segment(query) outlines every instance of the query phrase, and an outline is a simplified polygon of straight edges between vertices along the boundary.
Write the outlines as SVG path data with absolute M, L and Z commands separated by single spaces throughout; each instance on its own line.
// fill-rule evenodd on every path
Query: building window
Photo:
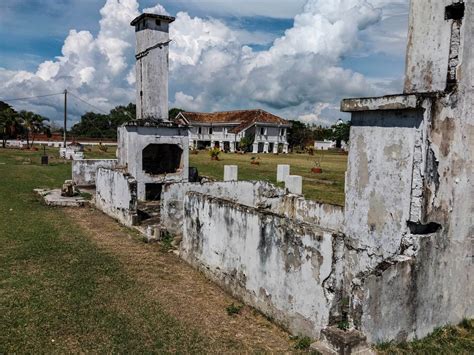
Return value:
M 209 134 L 213 134 L 213 128 L 211 127 L 209 127 Z
M 260 135 L 266 135 L 266 128 L 265 127 L 261 127 L 260 130 Z
M 161 21 L 157 19 L 155 21 L 156 26 L 161 26 Z
M 202 128 L 200 127 L 198 127 L 198 134 L 201 135 L 202 133 Z
M 282 128 L 284 129 L 280 129 L 280 136 L 285 136 L 286 132 L 286 129 Z

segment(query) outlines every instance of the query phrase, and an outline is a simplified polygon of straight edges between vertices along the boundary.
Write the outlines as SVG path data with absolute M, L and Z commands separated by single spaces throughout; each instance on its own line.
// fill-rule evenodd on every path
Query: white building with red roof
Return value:
M 291 126 L 290 122 L 270 113 L 260 109 L 250 110 L 231 111 L 210 113 L 182 112 L 175 118 L 183 121 L 190 126 L 190 147 L 193 149 L 219 148 L 225 151 L 234 152 L 237 150 L 242 150 L 241 139 L 248 138 L 252 143 L 250 150 L 254 153 L 288 153 L 288 143 L 287 138 L 288 130 Z

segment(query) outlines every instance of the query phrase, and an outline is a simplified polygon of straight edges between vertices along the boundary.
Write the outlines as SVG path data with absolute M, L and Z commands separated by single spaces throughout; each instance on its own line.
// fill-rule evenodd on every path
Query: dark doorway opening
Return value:
M 145 199 L 148 201 L 159 201 L 161 198 L 161 191 L 162 193 L 163 184 L 149 183 L 145 185 Z
M 142 151 L 142 168 L 146 173 L 155 175 L 164 174 L 176 173 L 180 167 L 183 150 L 178 145 L 172 144 L 150 144 Z

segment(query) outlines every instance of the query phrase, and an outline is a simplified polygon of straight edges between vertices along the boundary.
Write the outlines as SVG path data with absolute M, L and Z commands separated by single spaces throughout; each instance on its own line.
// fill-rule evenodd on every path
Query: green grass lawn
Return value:
M 125 271 L 124 266 L 115 254 L 94 244 L 83 229 L 61 209 L 48 207 L 42 204 L 32 191 L 36 187 L 58 187 L 66 179 L 70 179 L 70 163 L 57 159 L 54 150 L 48 166 L 40 166 L 41 152 L 0 149 L 0 353 L 77 353 L 81 352 L 106 353 L 145 353 L 172 352 L 193 353 L 238 351 L 241 345 L 237 342 L 224 343 L 208 337 L 196 326 L 185 323 L 170 315 L 167 309 L 149 294 L 140 282 Z M 448 327 L 438 330 L 426 339 L 404 344 L 381 344 L 377 350 L 386 354 L 465 354 L 474 353 L 474 329 L 472 321 L 466 321 L 458 327 Z M 223 163 L 242 163 L 241 175 L 256 179 L 262 176 L 269 176 L 277 162 L 300 162 L 300 172 L 305 170 L 303 162 L 308 156 L 263 156 L 261 167 L 246 167 L 245 163 L 250 156 L 223 155 L 222 162 L 209 162 L 207 154 L 193 156 L 193 161 L 202 161 L 202 173 L 219 176 Z M 163 273 L 163 277 L 175 279 L 164 270 L 154 270 Z M 334 156 L 335 166 L 340 165 L 341 156 Z M 292 172 L 299 173 L 296 167 Z
M 210 341 L 199 334 L 198 330 L 185 326 L 167 314 L 158 302 L 146 298 L 134 280 L 125 273 L 117 259 L 97 247 L 85 236 L 83 231 L 65 215 L 61 209 L 46 207 L 34 196 L 32 189 L 40 187 L 58 187 L 66 179 L 70 178 L 70 164 L 53 158 L 48 166 L 40 166 L 41 152 L 32 152 L 0 149 L 0 353 L 63 353 L 96 352 L 143 353 L 171 351 L 178 349 L 183 352 L 204 352 Z M 124 310 L 116 305 L 126 305 Z
M 434 354 L 474 354 L 474 320 L 467 319 L 457 326 L 448 326 L 436 329 L 432 334 L 422 339 L 398 344 L 392 343 L 387 343 L 381 344 L 376 347 L 377 352 L 382 355 Z
M 322 202 L 340 205 L 344 205 L 344 192 L 345 174 L 347 163 L 347 156 L 334 152 L 316 152 L 313 156 L 306 154 L 282 154 L 278 155 L 270 154 L 243 154 L 221 153 L 219 157 L 220 161 L 212 161 L 207 151 L 199 151 L 198 155 L 190 154 L 190 166 L 195 166 L 198 170 L 200 175 L 208 176 L 218 180 L 223 180 L 223 175 L 224 165 L 239 165 L 239 180 L 263 180 L 276 183 L 277 164 L 289 164 L 291 167 L 291 174 L 303 176 L 303 193 L 306 198 Z M 323 174 L 315 174 L 311 172 L 311 168 L 314 167 L 316 160 L 320 160 L 323 153 L 321 165 Z M 251 164 L 251 157 L 256 157 L 260 164 L 255 166 Z

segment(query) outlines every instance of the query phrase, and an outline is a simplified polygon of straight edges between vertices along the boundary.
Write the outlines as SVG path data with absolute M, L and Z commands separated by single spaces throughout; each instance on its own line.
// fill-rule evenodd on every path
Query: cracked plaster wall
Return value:
M 78 186 L 95 186 L 96 182 L 96 175 L 98 167 L 110 168 L 114 168 L 117 164 L 117 160 L 109 159 L 84 159 L 80 160 L 72 160 L 72 178 L 74 183 Z
M 126 226 L 131 226 L 135 224 L 137 219 L 137 184 L 135 179 L 129 175 L 119 170 L 104 168 L 98 168 L 96 180 L 96 194 L 95 203 L 98 209 L 118 220 Z
M 334 289 L 334 262 L 335 256 L 333 244 L 339 236 L 335 232 L 297 221 L 263 210 L 237 204 L 227 200 L 216 198 L 193 192 L 188 192 L 185 198 L 185 227 L 180 249 L 181 257 L 204 272 L 212 279 L 238 298 L 261 311 L 295 334 L 304 334 L 318 338 L 320 330 L 328 324 L 330 309 L 335 298 Z

